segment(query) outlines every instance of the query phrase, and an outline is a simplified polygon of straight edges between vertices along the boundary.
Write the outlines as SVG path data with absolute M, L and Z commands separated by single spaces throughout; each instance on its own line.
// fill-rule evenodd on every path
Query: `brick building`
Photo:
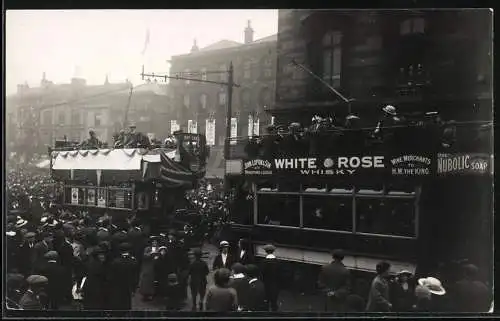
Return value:
M 95 131 L 100 140 L 111 142 L 113 133 L 122 127 L 131 86 L 131 82 L 111 83 L 106 79 L 103 85 L 87 85 L 85 79 L 73 78 L 69 84 L 55 84 L 50 81 L 46 80 L 44 76 L 39 87 L 30 88 L 27 84 L 19 85 L 17 94 L 7 97 L 7 133 L 8 145 L 12 147 L 28 148 L 42 152 L 46 151 L 46 145 L 53 145 L 55 140 L 62 139 L 66 136 L 68 140 L 81 141 L 87 138 L 90 129 Z M 136 88 L 133 93 L 128 114 L 128 120 L 136 122 L 139 131 L 150 132 L 157 131 L 157 135 L 166 135 L 163 125 L 166 119 L 161 119 L 168 104 L 167 87 L 152 83 L 147 83 Z
M 172 57 L 170 74 L 185 73 L 185 77 L 197 77 L 206 80 L 227 81 L 227 71 L 232 61 L 234 68 L 234 81 L 241 86 L 233 90 L 232 117 L 237 119 L 237 136 L 246 136 L 250 133 L 258 134 L 263 124 L 269 123 L 270 119 L 265 110 L 272 106 L 274 101 L 276 60 L 276 35 L 271 36 L 256 40 L 253 39 L 253 30 L 248 21 L 248 26 L 244 31 L 244 43 L 226 40 L 222 40 L 216 43 L 203 48 L 198 48 L 196 40 L 190 53 Z M 188 81 L 174 80 L 170 82 L 174 107 L 171 117 L 183 130 L 188 131 L 188 122 L 197 121 L 197 131 L 205 134 L 207 119 L 215 119 L 215 137 L 214 141 L 215 149 L 222 146 L 225 138 L 227 96 L 226 87 L 211 84 Z M 199 76 L 189 74 L 189 72 L 202 72 Z M 212 138 L 208 137 L 209 143 Z
M 467 120 L 474 119 L 492 119 L 492 16 L 490 10 L 377 11 L 317 10 L 316 11 L 287 9 L 279 11 L 278 40 L 278 63 L 276 85 L 276 104 L 272 110 L 278 122 L 300 121 L 307 124 L 312 112 L 321 111 L 341 117 L 348 113 L 348 106 L 320 82 L 291 64 L 293 60 L 304 65 L 335 87 L 345 96 L 354 100 L 351 105 L 352 111 L 371 124 L 378 115 L 383 104 L 390 103 L 396 105 L 400 112 L 439 111 L 446 118 Z

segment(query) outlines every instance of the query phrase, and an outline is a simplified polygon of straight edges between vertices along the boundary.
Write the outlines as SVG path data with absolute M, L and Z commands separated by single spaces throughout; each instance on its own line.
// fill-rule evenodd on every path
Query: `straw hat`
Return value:
M 422 278 L 418 280 L 418 284 L 428 289 L 431 293 L 437 295 L 441 295 L 439 296 L 446 294 L 446 290 L 444 288 L 441 283 L 441 281 L 436 278 L 432 277 L 428 277 L 426 278 Z
M 391 105 L 388 105 L 384 107 L 383 106 L 382 110 L 387 113 L 394 116 L 397 114 L 396 109 L 395 107 Z
M 229 247 L 229 242 L 225 241 L 221 241 L 220 244 L 220 248 L 225 248 Z

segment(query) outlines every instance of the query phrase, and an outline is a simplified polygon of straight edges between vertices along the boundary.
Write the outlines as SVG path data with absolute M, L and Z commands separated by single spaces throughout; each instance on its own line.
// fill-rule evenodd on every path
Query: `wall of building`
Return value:
M 172 57 L 170 74 L 182 72 L 207 70 L 206 80 L 227 82 L 227 73 L 210 73 L 210 71 L 228 70 L 231 61 L 234 67 L 234 79 L 236 84 L 241 85 L 233 89 L 232 105 L 233 117 L 238 118 L 238 136 L 247 136 L 249 114 L 259 118 L 259 128 L 270 122 L 270 118 L 265 111 L 274 104 L 274 99 L 276 68 L 276 40 L 266 42 L 256 42 L 231 48 L 207 51 L 200 51 L 185 55 Z M 216 144 L 222 146 L 225 134 L 226 100 L 227 102 L 226 86 L 178 80 L 171 80 L 170 84 L 173 95 L 173 109 L 170 114 L 171 119 L 177 120 L 186 132 L 189 119 L 198 121 L 198 132 L 205 133 L 205 120 L 211 117 L 215 118 L 216 126 Z M 206 104 L 201 103 L 205 94 Z M 202 77 L 193 75 L 188 77 Z
M 292 60 L 302 63 L 320 77 L 325 76 L 325 54 L 327 50 L 324 42 L 329 31 L 338 32 L 340 36 L 339 79 L 328 79 L 334 87 L 346 97 L 356 99 L 351 108 L 353 112 L 376 116 L 382 105 L 388 103 L 396 104 L 401 111 L 420 111 L 439 110 L 451 118 L 468 119 L 472 118 L 483 119 L 491 115 L 492 20 L 490 11 L 401 11 L 395 12 L 373 11 L 325 11 L 289 10 L 279 11 L 278 61 L 275 114 L 283 114 L 290 110 L 295 112 L 316 107 L 340 115 L 348 112 L 347 105 L 317 80 L 309 75 L 288 66 Z

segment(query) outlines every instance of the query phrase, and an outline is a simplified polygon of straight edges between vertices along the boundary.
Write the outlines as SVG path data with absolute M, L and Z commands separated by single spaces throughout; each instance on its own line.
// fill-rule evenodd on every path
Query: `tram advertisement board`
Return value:
M 455 153 L 451 154 L 447 153 L 439 153 L 437 156 L 437 174 L 441 176 L 457 174 L 493 174 L 493 155 L 482 153 Z
M 287 174 L 314 177 L 370 175 L 388 175 L 406 177 L 424 177 L 432 174 L 435 163 L 435 159 L 429 155 L 421 154 L 400 154 L 391 156 L 377 155 L 345 156 L 313 157 L 281 158 L 277 158 L 269 160 L 260 159 L 248 160 L 243 163 L 244 175 L 261 176 Z

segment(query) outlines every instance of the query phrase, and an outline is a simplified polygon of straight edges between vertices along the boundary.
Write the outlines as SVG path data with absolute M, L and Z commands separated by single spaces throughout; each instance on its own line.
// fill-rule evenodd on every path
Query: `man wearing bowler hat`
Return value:
M 64 298 L 65 294 L 65 289 L 61 287 L 62 283 L 60 280 L 61 276 L 65 273 L 64 269 L 58 261 L 60 257 L 56 251 L 48 251 L 44 256 L 45 262 L 39 266 L 36 270 L 37 274 L 45 276 L 48 280 L 47 292 L 48 298 L 48 305 L 49 309 L 53 310 L 57 310 L 60 306 Z

